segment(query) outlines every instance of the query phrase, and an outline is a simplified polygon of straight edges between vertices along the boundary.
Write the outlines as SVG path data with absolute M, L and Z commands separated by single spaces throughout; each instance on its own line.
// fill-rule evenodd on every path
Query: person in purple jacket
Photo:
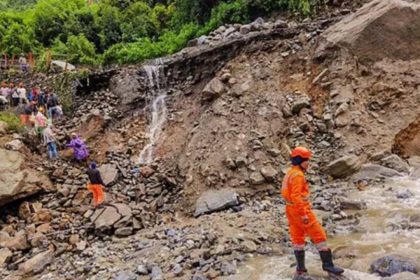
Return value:
M 78 161 L 84 161 L 88 158 L 89 154 L 89 152 L 87 146 L 81 138 L 74 133 L 72 133 L 71 136 L 72 139 L 71 139 L 70 143 L 65 146 L 73 149 L 73 151 L 74 159 Z

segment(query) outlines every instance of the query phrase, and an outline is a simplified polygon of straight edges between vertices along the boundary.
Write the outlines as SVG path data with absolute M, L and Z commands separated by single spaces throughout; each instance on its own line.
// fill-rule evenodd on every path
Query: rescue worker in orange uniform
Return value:
M 334 265 L 333 263 L 331 250 L 327 246 L 327 238 L 324 230 L 311 209 L 309 198 L 309 186 L 305 178 L 305 173 L 309 166 L 309 160 L 313 154 L 309 150 L 303 147 L 297 147 L 291 153 L 291 160 L 293 167 L 287 173 L 283 181 L 281 193 L 286 202 L 286 214 L 289 224 L 289 232 L 297 262 L 296 270 L 298 274 L 303 274 L 307 272 L 305 265 L 305 253 L 304 249 L 305 243 L 305 237 L 309 236 L 311 240 L 318 250 L 322 261 L 322 267 L 324 271 L 338 275 L 342 274 L 344 270 Z
M 92 162 L 89 169 L 87 170 L 87 174 L 89 178 L 90 182 L 87 186 L 87 188 L 93 195 L 93 199 L 95 208 L 97 207 L 104 202 L 105 198 L 105 194 L 103 189 L 105 185 L 103 181 L 100 173 L 97 167 L 95 162 Z

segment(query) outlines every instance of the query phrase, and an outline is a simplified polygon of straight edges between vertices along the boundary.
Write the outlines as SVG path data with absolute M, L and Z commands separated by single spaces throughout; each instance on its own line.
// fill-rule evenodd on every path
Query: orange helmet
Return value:
M 296 148 L 292 150 L 291 154 L 291 158 L 293 158 L 299 156 L 302 158 L 306 159 L 310 159 L 312 157 L 312 153 L 307 148 L 303 147 L 296 147 Z

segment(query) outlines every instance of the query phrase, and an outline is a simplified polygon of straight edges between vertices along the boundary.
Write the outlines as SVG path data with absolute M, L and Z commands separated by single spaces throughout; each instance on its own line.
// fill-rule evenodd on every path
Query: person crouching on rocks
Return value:
M 72 133 L 71 136 L 72 139 L 71 139 L 70 143 L 65 146 L 73 149 L 73 156 L 75 160 L 79 162 L 84 161 L 88 158 L 89 154 L 89 152 L 86 145 L 82 139 L 74 133 Z
M 87 172 L 90 182 L 87 186 L 87 188 L 93 195 L 94 206 L 97 207 L 104 202 L 105 196 L 104 191 L 103 189 L 105 185 L 103 181 L 100 173 L 97 167 L 95 162 L 90 163 L 90 167 Z
M 322 267 L 324 271 L 332 274 L 341 275 L 345 270 L 336 266 L 333 263 L 331 250 L 327 246 L 327 240 L 326 233 L 313 212 L 309 200 L 309 186 L 305 178 L 305 173 L 309 167 L 309 161 L 312 155 L 310 151 L 303 147 L 297 147 L 291 153 L 291 160 L 293 167 L 287 173 L 283 180 L 281 192 L 286 204 L 286 214 L 289 224 L 289 233 L 292 242 L 297 263 L 296 271 L 298 275 L 307 273 L 305 265 L 305 237 L 309 236 L 311 240 L 318 250 L 322 261 Z

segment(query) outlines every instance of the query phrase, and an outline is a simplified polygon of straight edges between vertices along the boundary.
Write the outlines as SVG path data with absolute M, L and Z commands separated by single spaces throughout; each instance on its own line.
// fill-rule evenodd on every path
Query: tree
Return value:
M 152 37 L 158 34 L 157 28 L 153 21 L 152 16 L 152 10 L 146 3 L 142 2 L 136 2 L 129 6 L 124 13 L 125 22 L 122 23 L 122 28 L 123 34 L 122 38 L 124 42 L 133 42 L 141 38 L 146 37 Z

